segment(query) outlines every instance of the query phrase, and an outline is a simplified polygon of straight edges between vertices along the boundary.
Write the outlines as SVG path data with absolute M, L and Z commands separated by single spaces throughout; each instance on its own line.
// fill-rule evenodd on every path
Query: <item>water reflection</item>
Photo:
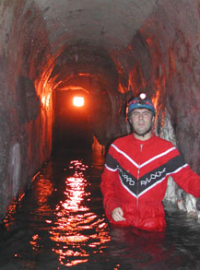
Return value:
M 200 270 L 200 224 L 195 220 L 189 217 L 184 213 L 165 205 L 166 212 L 167 228 L 163 234 L 142 232 L 130 227 L 124 228 L 112 227 L 107 223 L 102 206 L 102 198 L 100 190 L 100 175 L 103 168 L 102 156 L 90 157 L 84 161 L 75 154 L 75 158 L 56 160 L 47 163 L 36 177 L 32 184 L 31 190 L 27 192 L 25 196 L 20 197 L 18 204 L 16 202 L 11 206 L 9 214 L 5 218 L 1 227 L 0 240 L 0 270 L 63 270 L 68 267 L 72 269 L 121 270 L 196 270 Z
M 63 192 L 65 196 L 65 200 L 59 202 L 56 206 L 56 213 L 57 219 L 49 231 L 50 239 L 56 243 L 56 244 L 52 251 L 59 255 L 59 260 L 62 265 L 71 266 L 86 262 L 88 261 L 89 256 L 93 253 L 100 252 L 104 248 L 104 244 L 109 241 L 108 234 L 105 229 L 107 226 L 103 218 L 99 218 L 90 208 L 87 202 L 89 202 L 91 193 L 86 190 L 91 185 L 85 177 L 84 174 L 88 167 L 78 160 L 70 161 L 69 168 L 73 174 L 65 179 L 65 188 Z M 45 221 L 48 223 L 51 221 L 47 220 Z
M 54 188 L 52 183 L 50 179 L 46 178 L 45 178 L 42 176 L 41 175 L 38 179 L 37 184 L 37 188 L 34 193 L 35 199 L 35 200 L 37 203 L 37 211 L 42 213 L 43 212 L 51 211 L 51 208 L 48 202 L 49 197 L 51 196 L 54 191 Z

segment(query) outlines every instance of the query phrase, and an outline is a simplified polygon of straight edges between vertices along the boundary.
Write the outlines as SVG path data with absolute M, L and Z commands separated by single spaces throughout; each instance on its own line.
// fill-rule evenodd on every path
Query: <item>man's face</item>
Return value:
M 133 131 L 136 137 L 137 137 L 140 139 L 148 139 L 150 135 L 151 137 L 151 132 L 153 124 L 154 119 L 153 114 L 150 110 L 144 108 L 142 109 L 136 109 L 132 111 L 129 117 L 129 120 L 133 129 Z

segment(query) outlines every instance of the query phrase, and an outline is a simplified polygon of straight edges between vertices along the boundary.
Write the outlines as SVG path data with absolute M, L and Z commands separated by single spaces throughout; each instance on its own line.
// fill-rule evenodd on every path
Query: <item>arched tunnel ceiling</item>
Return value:
M 135 34 L 146 21 L 159 1 L 155 0 L 148 1 L 144 0 L 115 0 L 111 1 L 105 0 L 96 1 L 86 0 L 81 1 L 79 0 L 71 1 L 61 0 L 57 1 L 51 0 L 36 0 L 37 4 L 42 10 L 49 36 L 50 43 L 52 44 L 52 51 L 56 50 L 55 43 L 61 46 L 66 43 L 69 44 L 73 44 L 80 40 L 81 41 L 89 42 L 105 48 L 109 51 L 113 51 L 114 48 L 120 49 L 122 47 L 126 47 Z
M 106 0 L 96 1 L 67 1 L 63 0 L 57 1 L 34 1 L 41 11 L 44 20 L 49 42 L 51 55 L 54 55 L 52 72 L 50 76 L 53 87 L 56 90 L 70 89 L 78 87 L 84 88 L 91 93 L 91 103 L 96 104 L 97 100 L 99 105 L 96 105 L 96 110 L 91 109 L 93 130 L 100 142 L 104 144 L 114 136 L 118 136 L 122 133 L 126 133 L 126 128 L 123 123 L 121 126 L 118 114 L 124 112 L 123 104 L 126 98 L 121 101 L 119 96 L 130 90 L 128 85 L 129 67 L 119 58 L 133 41 L 139 30 L 145 23 L 158 5 L 159 1 L 130 0 L 126 1 L 119 0 L 111 1 Z M 116 117 L 117 120 L 112 121 L 112 117 Z M 130 65 L 134 63 L 133 58 Z M 111 130 L 107 130 L 109 126 Z
M 198 91 L 200 84 L 199 73 L 200 45 L 200 7 L 199 0 L 97 0 L 29 0 L 9 1 L 5 0 L 0 3 L 2 26 L 1 44 L 0 51 L 2 59 L 1 64 L 5 68 L 2 83 L 3 92 L 1 102 L 10 110 L 10 103 L 5 101 L 13 98 L 9 92 L 16 91 L 13 96 L 17 96 L 16 100 L 23 100 L 24 111 L 18 104 L 18 115 L 31 110 L 30 119 L 35 119 L 37 111 L 32 101 L 36 94 L 42 105 L 49 104 L 52 90 L 75 89 L 82 89 L 96 95 L 94 99 L 100 101 L 98 118 L 93 121 L 96 126 L 101 143 L 127 132 L 124 109 L 130 95 L 146 90 L 152 99 L 158 110 L 158 134 L 162 130 L 165 120 L 166 110 L 168 119 L 172 124 L 175 135 L 183 153 L 187 153 L 192 144 L 195 149 L 199 159 L 200 154 L 198 152 L 200 135 L 195 131 L 197 126 L 191 119 L 196 113 L 200 98 Z M 32 97 L 26 100 L 26 94 L 29 80 L 34 84 Z M 193 130 L 193 135 L 188 134 L 188 130 Z M 22 122 L 28 121 L 25 116 Z M 199 162 L 194 158 L 196 166 Z M 186 146 L 185 137 L 188 142 Z M 16 90 L 14 85 L 18 85 Z M 200 119 L 196 119 L 196 124 Z M 37 105 L 39 109 L 39 100 Z
M 182 146 L 183 153 L 187 151 L 184 142 L 188 129 L 193 129 L 191 120 L 186 108 L 189 108 L 191 113 L 196 111 L 196 100 L 192 94 L 188 96 L 188 83 L 192 92 L 199 88 L 199 76 L 194 75 L 199 66 L 199 35 L 194 33 L 199 33 L 199 5 L 198 0 L 192 2 L 188 0 L 149 0 L 102 0 L 98 1 L 62 0 L 57 1 L 51 0 L 37 0 L 28 2 L 21 0 L 22 3 L 26 3 L 27 7 L 32 5 L 39 15 L 46 35 L 47 45 L 44 49 L 48 47 L 51 66 L 46 77 L 40 81 L 49 80 L 54 88 L 69 86 L 88 88 L 91 83 L 92 89 L 98 89 L 98 93 L 107 93 L 106 101 L 110 104 L 108 110 L 104 107 L 104 118 L 100 110 L 99 119 L 103 125 L 97 129 L 103 142 L 105 138 L 112 138 L 125 132 L 126 128 L 124 124 L 124 107 L 133 89 L 134 95 L 143 90 L 148 91 L 159 111 L 158 131 L 161 132 L 166 109 L 172 120 L 173 127 L 179 142 Z M 183 118 L 187 121 L 181 125 Z M 43 65 L 44 73 L 46 67 Z
M 127 64 L 123 63 L 119 60 L 119 56 L 122 51 L 126 50 L 131 43 L 141 27 L 148 19 L 160 1 L 156 0 L 149 1 L 141 0 L 142 1 L 135 0 L 121 1 L 123 0 L 110 1 L 106 0 L 96 1 L 78 1 L 67 1 L 63 0 L 57 1 L 42 1 L 38 0 L 34 1 L 41 11 L 46 24 L 45 27 L 47 31 L 51 54 L 55 55 L 53 71 L 51 75 L 52 81 L 57 89 L 64 82 L 68 83 L 71 77 L 77 77 L 81 74 L 90 74 L 96 82 L 101 84 L 102 92 L 106 89 L 109 95 L 117 91 L 123 93 L 127 91 L 128 72 L 126 72 Z

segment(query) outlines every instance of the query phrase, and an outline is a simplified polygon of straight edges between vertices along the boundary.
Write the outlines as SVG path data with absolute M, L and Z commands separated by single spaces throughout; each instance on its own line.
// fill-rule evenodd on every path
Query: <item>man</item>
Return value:
M 145 94 L 140 95 L 128 103 L 128 121 L 130 122 L 133 132 L 132 134 L 116 139 L 111 145 L 107 155 L 104 171 L 102 175 L 101 189 L 103 196 L 103 201 L 106 215 L 108 219 L 112 224 L 124 226 L 133 226 L 139 229 L 153 231 L 162 231 L 166 225 L 164 209 L 162 203 L 166 191 L 168 175 L 171 175 L 178 185 L 187 192 L 190 193 L 196 197 L 200 197 L 200 176 L 193 172 L 172 143 L 156 136 L 152 132 L 153 122 L 154 124 L 155 109 L 151 101 L 147 99 Z

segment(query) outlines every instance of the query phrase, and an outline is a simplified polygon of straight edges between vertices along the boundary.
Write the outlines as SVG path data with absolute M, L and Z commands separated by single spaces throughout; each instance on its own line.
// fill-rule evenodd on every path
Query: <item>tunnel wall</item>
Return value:
M 200 151 L 199 147 L 200 143 L 200 131 L 199 133 L 200 119 L 199 111 L 200 97 L 199 91 L 200 85 L 199 74 L 200 66 L 199 62 L 200 26 L 200 5 L 199 1 L 164 1 L 156 8 L 148 19 L 139 30 L 130 43 L 127 49 L 122 52 L 118 57 L 123 65 L 124 74 L 129 73 L 128 86 L 124 82 L 124 88 L 130 89 L 135 97 L 140 91 L 145 91 L 152 100 L 157 110 L 154 132 L 158 135 L 174 143 L 190 166 L 195 172 L 200 173 Z M 190 212 L 196 212 L 195 199 L 192 195 L 186 195 L 170 178 L 165 199 L 176 202 L 181 209 Z M 185 201 L 179 206 L 178 201 Z M 200 213 L 196 214 L 200 217 Z
M 1 39 L 0 48 L 0 146 L 0 217 L 2 218 L 9 206 L 12 200 L 21 196 L 26 188 L 30 185 L 31 179 L 51 153 L 51 136 L 52 116 L 51 101 L 49 97 L 48 107 L 42 103 L 42 86 L 35 83 L 39 77 L 41 73 L 43 61 L 45 61 L 44 49 L 46 49 L 48 40 L 47 41 L 43 20 L 39 11 L 32 1 L 1 1 L 0 8 L 1 19 L 0 20 L 1 27 L 0 32 Z
M 142 91 L 146 91 L 153 101 L 157 109 L 156 123 L 155 132 L 170 140 L 172 139 L 194 171 L 200 172 L 200 168 L 199 164 L 200 154 L 199 148 L 200 134 L 198 126 L 200 126 L 200 117 L 198 113 L 200 101 L 199 89 L 200 85 L 199 73 L 200 67 L 199 60 L 200 48 L 200 3 L 197 1 L 175 1 L 172 0 L 168 1 L 163 1 L 155 9 L 148 19 L 139 30 L 130 43 L 127 49 L 117 55 L 119 61 L 122 63 L 124 73 L 128 75 L 128 82 L 124 83 L 123 87 L 133 92 L 133 96 Z M 173 133 L 169 134 L 168 125 L 169 121 L 172 128 Z
M 199 12 L 199 5 L 198 1 L 168 1 L 166 8 L 160 7 L 146 26 L 142 28 L 143 34 L 148 44 L 151 54 L 151 68 L 152 72 L 151 79 L 154 91 L 158 98 L 157 102 L 160 114 L 164 119 L 167 113 L 172 125 L 176 139 L 177 146 L 183 155 L 185 159 L 196 172 L 200 173 L 200 168 L 199 164 L 200 154 L 199 147 L 200 135 L 197 127 L 200 126 L 200 117 L 198 113 L 198 109 L 200 102 L 200 98 L 199 89 L 200 85 L 199 74 L 200 67 L 199 62 L 200 27 Z
M 199 147 L 200 143 L 200 132 L 199 134 L 200 118 L 199 112 L 200 97 L 199 90 L 200 86 L 199 73 L 200 67 L 199 63 L 200 25 L 200 4 L 196 1 L 167 1 L 167 4 L 162 3 L 143 26 L 140 30 L 140 34 L 147 48 L 149 57 L 145 54 L 140 54 L 140 63 L 143 76 L 143 83 L 140 88 L 145 87 L 149 90 L 155 105 L 157 108 L 156 125 L 155 130 L 156 134 L 174 143 L 182 154 L 186 161 L 195 172 L 200 173 L 200 151 Z M 195 200 L 193 196 L 188 194 L 186 195 L 170 178 L 165 199 L 176 202 L 179 208 L 192 213 L 196 212 Z M 200 213 L 196 213 L 200 218 Z M 144 72 L 147 70 L 151 73 Z

